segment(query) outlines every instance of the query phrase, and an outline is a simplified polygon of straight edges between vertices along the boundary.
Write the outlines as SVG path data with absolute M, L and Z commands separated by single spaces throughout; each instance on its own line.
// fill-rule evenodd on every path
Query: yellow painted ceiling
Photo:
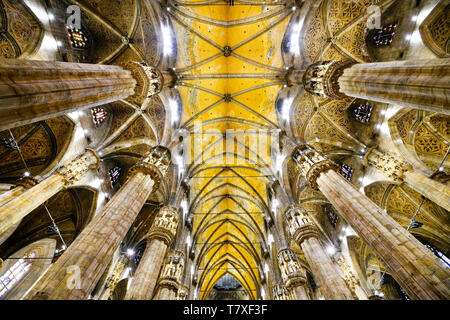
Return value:
M 284 83 L 281 76 L 284 68 L 281 52 L 281 42 L 292 11 L 282 6 L 245 5 L 240 3 L 230 6 L 221 1 L 213 5 L 201 5 L 201 0 L 191 0 L 170 10 L 176 36 L 178 51 L 176 69 L 182 76 L 179 90 L 183 105 L 181 127 L 195 133 L 190 137 L 189 146 L 191 163 L 187 164 L 190 175 L 190 211 L 194 217 L 193 245 L 195 249 L 195 264 L 200 290 L 200 299 L 205 298 L 211 288 L 227 272 L 233 275 L 249 293 L 252 298 L 257 298 L 262 265 L 261 243 L 265 238 L 263 224 L 264 212 L 268 212 L 266 187 L 271 175 L 270 142 L 269 131 L 277 128 L 275 101 L 277 94 Z M 225 141 L 223 135 L 228 130 L 242 131 L 257 130 L 266 134 L 235 134 L 235 141 Z M 232 49 L 231 56 L 225 57 L 223 52 L 226 45 Z M 225 95 L 231 95 L 226 102 Z

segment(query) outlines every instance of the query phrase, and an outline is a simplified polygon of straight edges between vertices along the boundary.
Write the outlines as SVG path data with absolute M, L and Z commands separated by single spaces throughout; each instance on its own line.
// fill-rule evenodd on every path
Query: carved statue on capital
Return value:
M 336 262 L 337 262 L 344 276 L 344 279 L 352 294 L 353 298 L 357 300 L 358 298 L 356 294 L 356 286 L 360 285 L 359 279 L 355 276 L 346 260 L 343 256 L 339 256 Z
M 184 256 L 184 252 L 176 250 L 172 250 L 168 255 L 166 259 L 166 262 L 162 270 L 159 283 L 160 286 L 168 286 L 178 290 L 183 276 L 184 270 L 184 262 L 185 264 Z
M 329 98 L 339 100 L 343 99 L 347 96 L 340 92 L 338 80 L 343 74 L 345 69 L 350 67 L 356 63 L 350 60 L 341 60 L 339 61 L 320 61 L 309 66 L 303 76 L 303 85 L 305 90 L 312 94 L 326 98 Z
M 189 288 L 187 286 L 181 285 L 180 285 L 178 289 L 177 296 L 176 295 L 176 300 L 187 300 L 189 295 Z
M 142 172 L 151 176 L 154 183 L 153 188 L 153 192 L 158 189 L 163 178 L 167 172 L 171 163 L 171 155 L 170 151 L 166 148 L 161 146 L 156 146 L 149 151 L 140 161 L 129 170 L 128 175 L 129 176 L 137 172 Z
M 304 270 L 301 266 L 294 252 L 290 249 L 284 249 L 279 251 L 278 256 L 278 262 L 280 270 L 281 270 L 282 278 L 288 289 L 299 285 L 303 285 L 306 281 L 306 274 Z
M 389 154 L 381 152 L 374 147 L 368 151 L 364 157 L 366 165 L 367 163 L 375 167 L 383 173 L 384 175 L 398 183 L 402 183 L 406 172 L 411 166 L 404 161 L 399 160 L 393 156 Z
M 161 72 L 155 67 L 142 62 L 132 62 L 128 64 L 126 68 L 130 70 L 137 83 L 134 95 L 130 99 L 139 103 L 141 103 L 143 99 L 151 97 L 160 93 L 164 85 L 164 78 Z
M 277 284 L 272 287 L 272 298 L 275 300 L 291 300 L 289 293 L 284 284 Z
M 321 173 L 325 172 L 328 170 L 338 170 L 339 166 L 332 161 L 324 157 L 317 151 L 307 145 L 299 145 L 295 150 L 293 154 L 293 158 L 301 172 L 302 176 L 308 181 L 312 189 L 318 190 L 317 180 Z
M 65 165 L 58 170 L 57 173 L 62 176 L 65 180 L 67 184 L 71 184 L 82 179 L 82 178 L 90 168 L 98 168 L 100 163 L 100 159 L 96 153 L 91 149 L 86 149 L 86 152 L 81 156 L 75 160 Z
M 285 215 L 285 219 L 290 232 L 295 241 L 299 244 L 309 237 L 319 237 L 319 232 L 317 228 L 314 223 L 308 215 L 306 211 L 298 204 L 293 204 L 286 209 Z
M 150 229 L 148 239 L 157 238 L 161 239 L 168 245 L 172 242 L 175 236 L 178 224 L 180 213 L 178 209 L 170 206 L 166 206 L 161 208 L 156 216 L 152 226 Z

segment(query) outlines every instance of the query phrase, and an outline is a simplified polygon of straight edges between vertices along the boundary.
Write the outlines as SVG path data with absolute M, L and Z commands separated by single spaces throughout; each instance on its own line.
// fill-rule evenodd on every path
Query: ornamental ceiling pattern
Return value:
M 203 5 L 198 1 L 184 1 L 171 8 L 170 13 L 177 40 L 178 54 L 176 68 L 181 75 L 179 90 L 183 104 L 183 113 L 181 119 L 181 128 L 194 132 L 188 147 L 192 161 L 187 164 L 190 180 L 190 212 L 193 216 L 193 244 L 195 252 L 195 263 L 201 298 L 206 298 L 216 282 L 228 272 L 239 281 L 252 298 L 258 298 L 262 268 L 262 252 L 267 246 L 267 235 L 264 228 L 264 215 L 271 214 L 268 208 L 266 187 L 272 175 L 271 168 L 270 148 L 260 153 L 257 148 L 258 142 L 270 147 L 270 132 L 278 127 L 275 106 L 276 95 L 283 85 L 282 73 L 284 68 L 281 52 L 281 40 L 292 13 L 291 8 L 283 5 L 262 6 L 255 0 L 251 6 L 243 2 L 230 7 L 222 3 Z M 267 141 L 260 141 L 261 136 L 249 134 L 246 139 L 240 134 L 226 140 L 223 136 L 228 130 L 245 131 L 259 130 L 267 135 Z M 203 134 L 195 134 L 195 128 L 202 128 Z M 229 143 L 230 148 L 221 148 Z

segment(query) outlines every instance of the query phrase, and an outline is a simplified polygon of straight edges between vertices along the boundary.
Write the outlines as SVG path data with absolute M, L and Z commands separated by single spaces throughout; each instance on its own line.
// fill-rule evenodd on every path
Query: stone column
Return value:
M 353 300 L 352 294 L 339 274 L 338 270 L 329 256 L 328 256 L 319 239 L 319 231 L 307 214 L 299 205 L 295 204 L 289 207 L 285 213 L 285 218 L 291 234 L 293 238 L 302 249 L 315 279 L 318 284 L 325 299 L 330 300 Z
M 161 274 L 158 286 L 158 290 L 155 297 L 155 300 L 176 300 L 178 290 L 180 287 L 181 280 L 184 273 L 184 254 L 182 251 L 174 250 L 168 256 L 164 267 Z
M 30 180 L 25 180 L 21 183 L 23 188 L 22 193 L 4 204 L 0 208 L 0 234 L 4 233 L 10 228 L 21 221 L 24 217 L 60 191 L 70 186 L 75 182 L 80 180 L 90 168 L 98 168 L 100 160 L 93 150 L 88 149 L 85 153 L 74 161 L 65 165 L 59 169 L 53 174 L 39 183 L 26 190 L 25 189 L 35 183 Z
M 2 206 L 16 197 L 20 195 L 25 191 L 29 189 L 39 183 L 38 180 L 32 177 L 24 177 L 22 178 L 16 182 L 16 186 L 0 195 L 0 207 Z
M 146 247 L 135 273 L 134 277 L 125 299 L 128 300 L 152 300 L 155 288 L 163 261 L 168 247 L 172 242 L 175 236 L 180 213 L 177 208 L 169 206 L 162 207 L 157 215 L 146 239 L 147 243 Z
M 48 61 L 40 61 L 16 59 L 6 59 L 0 58 L 0 131 L 10 128 L 35 122 L 62 115 L 69 112 L 101 105 L 123 99 L 133 94 L 136 83 L 130 72 L 125 70 L 118 66 L 87 64 Z
M 283 281 L 285 284 L 287 289 L 291 291 L 295 300 L 310 300 L 310 297 L 308 293 L 308 285 L 305 271 L 301 266 L 294 252 L 290 249 L 283 249 L 278 252 L 278 261 L 279 267 L 281 271 Z
M 121 279 L 121 277 L 129 260 L 127 256 L 123 254 L 121 254 L 115 266 L 111 275 L 110 275 L 106 281 L 105 288 L 101 295 L 100 296 L 99 300 L 107 300 L 110 298 L 114 291 L 118 283 Z
M 347 262 L 343 256 L 341 256 L 337 258 L 337 262 L 344 276 L 344 279 L 347 285 L 351 291 L 352 295 L 355 300 L 359 300 L 359 299 L 356 293 L 356 288 L 360 286 L 360 282 L 351 269 L 350 265 Z
M 450 286 L 449 282 L 450 272 L 447 267 L 412 235 L 372 201 L 360 192 L 349 182 L 335 171 L 339 167 L 308 146 L 303 145 L 298 147 L 294 154 L 294 158 L 302 175 L 309 183 L 313 189 L 320 190 L 338 211 L 342 217 L 383 262 L 390 273 L 411 298 L 426 300 L 431 299 L 450 299 Z
M 160 146 L 154 148 L 133 167 L 129 171 L 127 180 L 100 212 L 96 215 L 59 259 L 55 262 L 45 275 L 28 295 L 26 299 L 45 300 L 73 300 L 77 299 L 85 300 L 93 290 L 96 284 L 107 267 L 115 252 L 150 195 L 157 190 L 170 165 L 170 150 Z
M 285 285 L 280 283 L 281 284 L 277 284 L 272 287 L 272 299 L 275 300 L 292 300 L 289 294 L 289 292 L 286 288 Z
M 404 182 L 411 188 L 450 212 L 450 188 L 443 184 L 433 180 L 414 170 L 411 165 L 392 156 L 388 154 L 381 152 L 375 148 L 371 148 L 365 155 L 365 162 L 375 167 L 387 177 L 400 184 Z
M 303 77 L 303 82 L 306 90 L 315 94 L 335 99 L 340 99 L 346 96 L 402 106 L 421 110 L 441 113 L 450 115 L 450 58 L 439 59 L 399 61 L 357 64 L 348 60 L 338 61 L 321 61 L 310 66 Z

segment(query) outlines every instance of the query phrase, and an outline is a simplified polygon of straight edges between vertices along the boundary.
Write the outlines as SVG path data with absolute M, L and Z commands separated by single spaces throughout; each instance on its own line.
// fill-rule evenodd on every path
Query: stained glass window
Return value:
M 91 110 L 93 121 L 95 125 L 98 125 L 104 122 L 108 113 L 106 110 L 100 107 L 95 107 L 97 108 L 92 108 Z
M 113 185 L 115 185 L 120 177 L 122 169 L 118 166 L 116 166 L 109 170 L 109 174 L 110 180 Z
M 378 47 L 382 46 L 386 46 L 390 45 L 393 41 L 394 36 L 396 32 L 397 24 L 398 23 L 396 23 L 389 25 L 385 26 L 382 28 L 375 31 L 372 39 L 372 43 L 376 46 Z
M 340 168 L 339 173 L 346 178 L 346 179 L 350 181 L 353 174 L 353 168 L 345 164 L 342 164 Z
M 22 279 L 29 270 L 31 266 L 31 259 L 35 258 L 37 252 L 33 251 L 25 254 L 24 257 L 19 260 L 3 274 L 0 278 L 0 298 L 9 290 L 21 279 Z
M 235 290 L 241 287 L 241 285 L 239 281 L 234 277 L 230 274 L 227 273 L 218 280 L 215 285 L 214 288 L 220 290 Z
M 8 150 L 14 150 L 18 149 L 18 148 L 17 144 L 13 138 L 1 138 L 0 141 L 1 145 L 5 147 Z
M 443 253 L 439 250 L 433 246 L 429 244 L 425 244 L 426 247 L 430 250 L 446 264 L 446 265 L 450 267 L 450 259 Z
M 336 213 L 331 205 L 324 205 L 323 208 L 324 213 L 327 215 L 329 221 L 332 225 L 335 229 L 339 220 L 339 216 Z
M 86 34 L 86 32 L 81 29 L 78 29 L 71 26 L 66 25 L 66 29 L 68 34 L 69 40 L 70 43 L 73 48 L 79 49 L 83 49 L 87 48 L 88 44 L 88 38 Z
M 360 122 L 364 124 L 369 124 L 373 109 L 373 105 L 368 102 L 364 102 L 366 103 L 357 103 L 353 105 L 352 104 L 351 110 L 350 108 L 352 114 L 356 121 Z

